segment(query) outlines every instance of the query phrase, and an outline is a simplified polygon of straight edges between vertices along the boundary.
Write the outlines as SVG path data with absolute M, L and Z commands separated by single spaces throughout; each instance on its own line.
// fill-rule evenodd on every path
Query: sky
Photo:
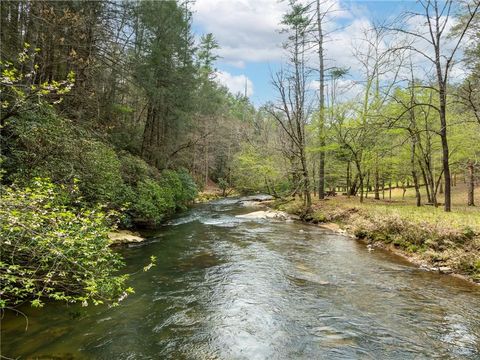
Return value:
M 281 46 L 283 37 L 279 32 L 281 19 L 288 6 L 286 1 L 272 0 L 196 0 L 194 7 L 194 30 L 197 35 L 212 32 L 220 46 L 217 54 L 221 56 L 216 65 L 218 71 L 217 80 L 228 87 L 232 93 L 244 93 L 246 84 L 248 97 L 257 107 L 276 97 L 271 84 L 271 74 L 278 70 L 285 59 L 285 53 Z M 356 63 L 352 55 L 352 42 L 361 34 L 361 30 L 370 26 L 372 22 L 397 16 L 405 9 L 414 9 L 416 5 L 415 0 L 321 0 L 330 2 L 334 11 L 326 26 L 331 30 L 336 30 L 330 36 L 326 46 L 327 67 L 346 67 L 352 69 L 350 82 L 354 80 Z

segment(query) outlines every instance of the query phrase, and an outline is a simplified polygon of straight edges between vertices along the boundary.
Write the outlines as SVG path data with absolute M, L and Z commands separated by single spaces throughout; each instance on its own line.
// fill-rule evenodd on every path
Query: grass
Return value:
M 466 188 L 463 184 L 453 188 L 452 213 L 445 213 L 442 207 L 424 206 L 416 208 L 413 188 L 408 190 L 403 198 L 401 189 L 392 190 L 392 199 L 373 200 L 373 193 L 362 203 L 355 197 L 338 196 L 324 200 L 314 200 L 311 212 L 306 213 L 302 201 L 298 200 L 275 204 L 279 209 L 299 215 L 306 221 L 317 223 L 335 222 L 358 238 L 363 239 L 374 245 L 383 247 L 402 254 L 416 262 L 424 264 L 432 268 L 440 268 L 446 272 L 453 272 L 464 275 L 473 281 L 480 282 L 480 207 L 466 207 Z M 480 187 L 477 191 L 476 203 L 480 205 Z

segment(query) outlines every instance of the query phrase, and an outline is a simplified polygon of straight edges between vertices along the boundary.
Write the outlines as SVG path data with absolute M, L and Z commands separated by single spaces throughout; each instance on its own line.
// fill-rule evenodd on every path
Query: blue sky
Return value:
M 221 59 L 217 62 L 218 80 L 227 86 L 232 92 L 243 91 L 247 82 L 248 95 L 253 103 L 258 106 L 275 97 L 270 81 L 271 73 L 277 71 L 284 60 L 284 54 L 281 48 L 282 35 L 278 33 L 280 20 L 287 8 L 287 1 L 269 0 L 197 0 L 194 6 L 194 31 L 198 34 L 212 32 L 219 43 Z M 326 45 L 327 66 L 342 66 L 351 68 L 354 75 L 356 66 L 352 54 L 352 41 L 361 34 L 361 30 L 370 26 L 373 21 L 397 16 L 405 9 L 413 9 L 417 6 L 415 0 L 321 0 L 330 3 L 335 10 L 327 26 L 331 29 L 344 28 L 331 35 L 330 40 Z

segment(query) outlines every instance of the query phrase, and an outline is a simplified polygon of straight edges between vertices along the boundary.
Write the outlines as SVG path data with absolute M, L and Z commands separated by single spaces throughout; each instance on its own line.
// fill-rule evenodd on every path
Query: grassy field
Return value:
M 452 213 L 445 213 L 441 205 L 437 208 L 427 205 L 416 207 L 414 190 L 409 188 L 403 198 L 403 189 L 393 189 L 391 201 L 386 191 L 384 200 L 374 200 L 372 194 L 361 204 L 358 197 L 348 197 L 340 195 L 323 200 L 314 200 L 312 212 L 306 213 L 301 200 L 278 202 L 275 206 L 280 209 L 300 216 L 306 221 L 317 223 L 334 222 L 358 238 L 363 239 L 376 246 L 383 247 L 401 254 L 422 265 L 444 272 L 461 274 L 474 281 L 480 282 L 480 189 L 476 189 L 476 202 L 479 206 L 473 207 L 466 207 L 466 187 L 462 184 L 453 188 Z
M 480 233 L 480 187 L 476 187 L 475 200 L 476 206 L 466 206 L 467 200 L 467 190 L 464 183 L 452 188 L 452 213 L 445 213 L 442 206 L 436 207 L 429 205 L 424 205 L 420 207 L 415 206 L 415 193 L 413 188 L 408 188 L 403 198 L 403 189 L 392 189 L 392 198 L 390 202 L 388 195 L 388 189 L 385 193 L 385 199 L 377 200 L 373 199 L 373 193 L 370 193 L 368 198 L 364 199 L 364 204 L 360 203 L 358 197 L 337 196 L 324 201 L 340 207 L 347 206 L 352 206 L 367 210 L 368 212 L 378 214 L 397 214 L 406 219 L 416 222 L 426 221 L 430 223 L 448 223 L 456 228 L 463 227 L 471 227 Z M 421 188 L 422 203 L 426 202 L 425 188 Z M 438 195 L 438 201 L 443 204 L 443 194 Z M 318 206 L 319 201 L 315 201 L 315 206 Z

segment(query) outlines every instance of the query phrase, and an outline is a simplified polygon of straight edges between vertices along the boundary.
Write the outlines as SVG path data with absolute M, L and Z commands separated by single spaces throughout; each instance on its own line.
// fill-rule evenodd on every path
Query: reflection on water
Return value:
M 30 320 L 27 332 L 23 317 L 7 313 L 2 322 L 2 355 L 15 358 L 72 359 L 324 359 L 480 359 L 480 288 L 455 278 L 424 272 L 390 254 L 380 251 L 369 252 L 364 246 L 348 238 L 311 226 L 300 224 L 236 218 L 237 214 L 256 211 L 234 198 L 199 206 L 169 222 L 144 246 L 124 250 L 128 267 L 133 273 L 152 255 L 158 256 L 158 265 L 146 273 L 140 271 L 131 278 L 136 293 L 116 308 L 51 305 L 39 310 L 24 308 Z

